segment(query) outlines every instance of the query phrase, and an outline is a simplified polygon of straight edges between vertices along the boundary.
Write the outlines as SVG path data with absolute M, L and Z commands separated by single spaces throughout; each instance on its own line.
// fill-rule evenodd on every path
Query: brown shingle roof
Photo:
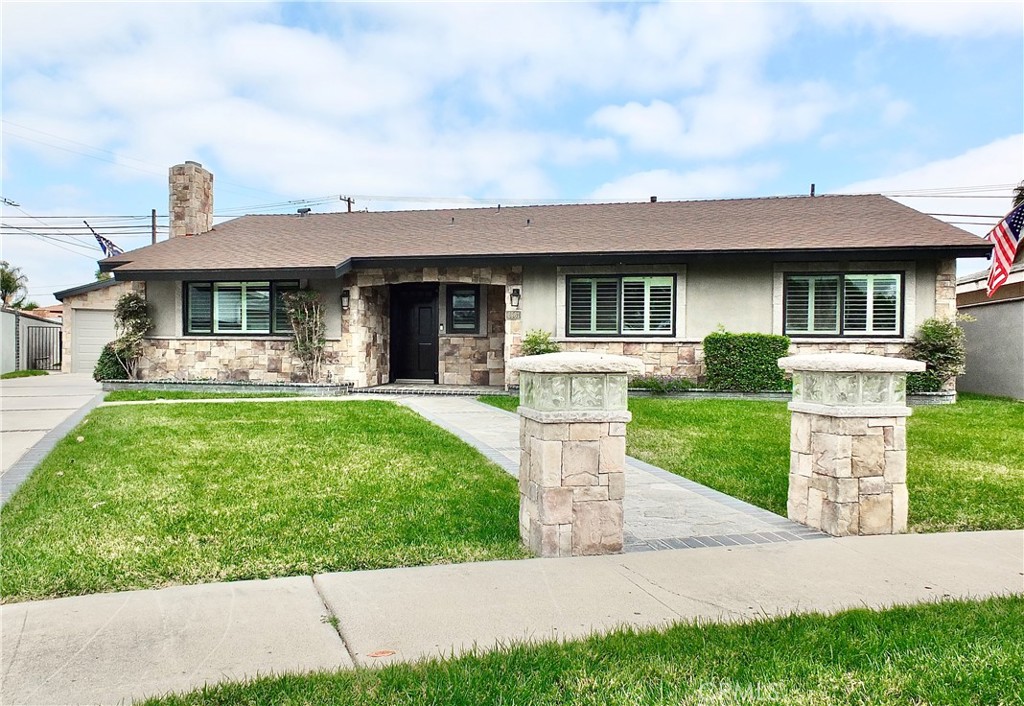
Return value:
M 336 270 L 373 260 L 513 257 L 658 254 L 675 256 L 750 253 L 806 254 L 827 251 L 863 251 L 926 250 L 945 256 L 984 255 L 989 247 L 983 240 L 880 195 L 742 199 L 732 200 L 537 206 L 416 211 L 370 212 L 294 215 L 250 215 L 222 223 L 206 234 L 169 240 L 102 261 L 103 269 L 114 270 L 119 278 L 239 270 Z

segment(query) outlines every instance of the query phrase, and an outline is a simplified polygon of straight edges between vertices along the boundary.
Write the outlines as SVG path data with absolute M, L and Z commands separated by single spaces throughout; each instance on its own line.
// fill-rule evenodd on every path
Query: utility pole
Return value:
M 339 200 L 343 201 L 347 203 L 347 212 L 351 214 L 353 207 L 354 203 L 354 199 L 351 197 L 339 196 Z
M 157 243 L 157 213 L 155 208 L 151 210 L 151 240 L 154 245 Z

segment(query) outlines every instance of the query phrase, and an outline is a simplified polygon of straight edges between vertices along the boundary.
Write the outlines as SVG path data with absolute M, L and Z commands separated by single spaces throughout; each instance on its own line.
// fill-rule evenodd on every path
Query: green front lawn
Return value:
M 1024 528 L 1024 403 L 963 393 L 955 405 L 917 407 L 908 421 L 908 484 L 910 495 L 910 530 L 921 532 Z M 627 452 L 632 456 L 781 515 L 785 515 L 788 483 L 790 418 L 785 403 L 733 400 L 686 400 L 666 398 L 630 398 L 629 405 L 634 416 L 627 433 Z M 479 398 L 484 402 L 513 411 L 519 402 L 513 398 Z
M 284 704 L 319 706 L 349 704 L 495 704 L 541 706 L 560 704 L 645 704 L 697 706 L 776 704 L 813 706 L 846 705 L 855 706 L 920 704 L 977 705 L 1020 704 L 1024 686 L 1024 597 L 1009 597 L 977 602 L 951 602 L 879 611 L 855 610 L 832 616 L 806 615 L 742 625 L 680 625 L 661 631 L 621 630 L 610 635 L 570 642 L 506 647 L 490 653 L 379 668 L 262 678 L 247 683 L 213 686 L 185 695 L 147 701 L 148 706 L 210 706 Z
M 103 400 L 107 402 L 122 401 L 191 400 L 216 399 L 269 398 L 294 397 L 299 396 L 299 393 L 277 392 L 219 392 L 197 391 L 170 391 L 148 390 L 121 390 L 109 392 Z
M 469 446 L 410 411 L 387 401 L 190 404 L 104 407 L 96 410 L 62 441 L 0 513 L 0 594 L 5 602 L 189 583 L 308 574 L 321 572 L 524 557 L 518 538 L 518 495 L 515 480 Z

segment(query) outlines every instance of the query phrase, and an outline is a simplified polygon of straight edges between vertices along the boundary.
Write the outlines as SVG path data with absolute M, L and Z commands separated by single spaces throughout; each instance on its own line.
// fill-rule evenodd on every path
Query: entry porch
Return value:
M 504 389 L 511 381 L 506 373 L 506 362 L 519 353 L 521 337 L 520 312 L 522 289 L 521 267 L 466 267 L 372 268 L 352 270 L 342 280 L 342 327 L 340 367 L 357 388 L 393 384 L 400 385 L 472 386 Z

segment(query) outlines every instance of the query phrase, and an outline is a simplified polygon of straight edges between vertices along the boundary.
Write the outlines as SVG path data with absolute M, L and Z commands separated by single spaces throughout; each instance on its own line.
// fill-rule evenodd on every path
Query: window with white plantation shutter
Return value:
M 240 334 L 244 333 L 261 334 L 279 333 L 288 334 L 291 330 L 283 297 L 284 292 L 298 290 L 298 281 L 286 282 L 213 282 L 185 283 L 185 325 L 187 334 Z
M 851 274 L 803 275 L 786 275 L 784 282 L 784 333 L 788 335 L 832 335 L 869 336 L 900 335 L 902 328 L 902 274 Z
M 669 336 L 673 334 L 674 294 L 675 279 L 671 276 L 623 276 L 619 277 L 569 277 L 567 282 L 568 310 L 567 331 L 569 335 L 620 335 L 637 336 L 662 335 Z

